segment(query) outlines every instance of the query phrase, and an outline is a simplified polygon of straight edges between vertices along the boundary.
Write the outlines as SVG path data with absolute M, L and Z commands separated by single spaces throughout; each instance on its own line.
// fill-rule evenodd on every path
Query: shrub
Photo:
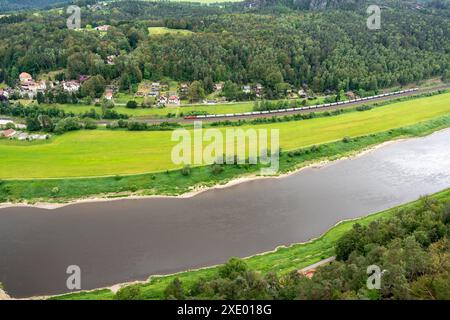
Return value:
M 347 143 L 351 142 L 351 138 L 347 136 L 346 136 L 341 140 L 345 143 Z
M 126 107 L 126 108 L 135 109 L 139 106 L 138 105 L 136 101 L 132 100 L 131 100 L 127 102 Z
M 182 282 L 177 278 L 175 278 L 166 288 L 164 292 L 165 299 L 169 299 L 174 300 L 174 299 L 181 300 L 185 298 L 185 294 L 182 286 Z
M 142 295 L 140 287 L 136 285 L 133 285 L 129 286 L 125 286 L 118 290 L 114 297 L 115 300 L 140 300 L 142 299 Z
M 210 168 L 212 174 L 217 175 L 223 172 L 224 170 L 222 166 L 218 164 L 215 164 L 211 166 L 211 170 Z
M 181 174 L 184 176 L 189 176 L 191 174 L 191 170 L 190 166 L 186 165 L 188 166 L 183 167 L 182 171 L 181 169 Z
M 97 124 L 92 120 L 90 119 L 88 119 L 84 121 L 84 128 L 88 130 L 93 130 L 97 128 Z

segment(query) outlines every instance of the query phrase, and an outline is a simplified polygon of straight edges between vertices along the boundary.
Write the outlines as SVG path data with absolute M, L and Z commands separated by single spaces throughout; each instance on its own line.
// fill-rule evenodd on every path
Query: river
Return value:
M 78 265 L 82 272 L 82 289 L 89 289 L 134 280 L 143 280 L 153 274 L 165 274 L 224 262 L 231 256 L 243 257 L 274 249 L 278 246 L 306 241 L 318 236 L 340 221 L 369 214 L 417 199 L 421 195 L 430 194 L 450 187 L 450 128 L 425 137 L 394 142 L 357 157 L 333 162 L 321 167 L 311 167 L 286 177 L 250 181 L 226 188 L 207 191 L 190 198 L 156 198 L 75 204 L 53 210 L 25 207 L 0 208 L 0 281 L 11 296 L 20 297 L 68 292 L 66 268 L 70 265 Z

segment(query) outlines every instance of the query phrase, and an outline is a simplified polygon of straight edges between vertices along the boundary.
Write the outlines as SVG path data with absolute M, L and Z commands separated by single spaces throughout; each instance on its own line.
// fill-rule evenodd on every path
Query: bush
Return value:
M 210 168 L 212 174 L 217 175 L 223 172 L 224 170 L 222 166 L 218 164 L 215 164 L 211 166 L 211 170 Z
M 132 100 L 131 100 L 127 102 L 126 107 L 126 108 L 135 109 L 139 106 L 138 105 L 136 101 Z
M 143 300 L 142 295 L 140 287 L 136 285 L 132 285 L 130 286 L 122 287 L 122 288 L 118 290 L 114 297 L 115 300 Z
M 55 130 L 54 128 L 55 133 L 61 134 L 65 132 L 78 130 L 82 128 L 82 126 L 80 123 L 78 118 L 74 117 L 69 117 L 60 120 L 56 123 Z
M 84 121 L 84 128 L 88 130 L 93 130 L 97 128 L 97 124 L 92 120 L 90 119 L 88 119 Z
M 341 140 L 345 143 L 347 143 L 351 142 L 351 138 L 347 136 L 346 136 Z
M 191 170 L 190 166 L 186 165 L 188 166 L 183 167 L 182 171 L 181 169 L 181 174 L 184 176 L 189 176 L 191 174 Z
M 174 299 L 181 300 L 185 299 L 185 294 L 182 286 L 182 282 L 177 278 L 175 278 L 166 288 L 164 292 L 165 299 L 169 299 L 174 300 Z

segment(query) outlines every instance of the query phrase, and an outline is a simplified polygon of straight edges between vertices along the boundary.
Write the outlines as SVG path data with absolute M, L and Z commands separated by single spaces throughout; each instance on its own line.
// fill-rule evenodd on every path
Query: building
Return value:
M 164 105 L 166 105 L 168 102 L 168 98 L 166 96 L 162 95 L 160 95 L 159 100 L 159 104 Z
M 111 90 L 107 90 L 105 94 L 105 99 L 110 100 L 110 101 L 113 100 L 113 92 Z
M 28 73 L 24 72 L 22 72 L 19 76 L 20 83 L 23 85 L 33 81 L 33 80 L 32 76 Z
M 168 99 L 168 104 L 173 105 L 180 105 L 180 98 L 176 95 L 171 95 Z
M 224 84 L 222 82 L 214 84 L 214 91 L 221 91 L 223 88 Z
M 77 92 L 80 88 L 81 85 L 80 84 L 78 81 L 63 81 L 62 84 L 63 90 L 71 93 L 73 92 Z
M 1 136 L 5 137 L 6 138 L 10 138 L 14 137 L 14 134 L 15 136 L 17 132 L 13 129 L 8 129 L 3 131 L 2 130 Z
M 105 32 L 109 30 L 110 28 L 110 26 L 108 25 L 101 25 L 103 26 L 98 26 L 94 28 L 97 31 L 101 31 Z
M 180 86 L 180 93 L 186 95 L 188 93 L 189 89 L 189 88 L 188 84 L 184 83 L 183 82 Z
M 263 93 L 263 86 L 260 84 L 256 84 L 255 87 L 255 93 L 257 97 L 262 97 Z
M 251 93 L 251 86 L 249 85 L 244 85 L 242 91 L 243 89 L 243 92 L 248 94 Z
M 306 92 L 302 89 L 301 88 L 298 92 L 299 97 L 302 98 L 307 98 L 307 96 Z
M 151 85 L 151 90 L 154 91 L 158 91 L 159 93 L 160 89 L 160 85 L 161 86 L 159 82 L 153 82 Z

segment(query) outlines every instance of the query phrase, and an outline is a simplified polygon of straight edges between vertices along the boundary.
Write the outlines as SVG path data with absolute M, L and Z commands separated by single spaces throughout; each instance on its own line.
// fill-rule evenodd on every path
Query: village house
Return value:
M 223 88 L 224 84 L 221 82 L 219 83 L 215 83 L 214 86 L 214 91 L 221 91 Z
M 110 28 L 110 26 L 108 25 L 101 25 L 103 26 L 98 26 L 94 28 L 97 31 L 103 31 L 105 32 L 109 30 Z
M 159 104 L 162 105 L 166 105 L 168 102 L 168 98 L 166 96 L 162 95 L 160 95 L 159 100 Z
M 20 84 L 23 85 L 25 85 L 29 83 L 30 82 L 34 81 L 33 80 L 32 76 L 29 73 L 23 72 L 19 75 Z
M 149 87 L 149 91 L 148 96 L 153 97 L 158 97 L 160 93 L 161 86 L 159 82 L 153 82 Z
M 80 88 L 80 83 L 77 81 L 74 80 L 70 81 L 63 81 L 62 84 L 63 90 L 71 93 L 73 92 L 77 92 Z
M 180 105 L 180 98 L 176 95 L 171 95 L 168 99 L 168 104 L 173 105 Z
M 113 91 L 109 90 L 108 89 L 105 93 L 105 99 L 110 101 L 113 100 Z
M 306 92 L 302 89 L 301 88 L 298 92 L 299 97 L 302 98 L 307 98 L 307 96 Z
M 153 82 L 151 85 L 151 90 L 154 91 L 158 91 L 159 93 L 160 89 L 160 85 L 161 86 L 159 82 Z
M 251 93 L 251 86 L 249 85 L 244 85 L 242 91 L 243 89 L 243 92 L 248 94 Z
M 255 90 L 256 96 L 260 98 L 261 96 L 262 98 L 263 90 L 263 86 L 260 84 L 256 84 L 255 86 Z
M 9 129 L 2 131 L 0 135 L 1 136 L 7 138 L 11 138 L 15 135 L 16 135 L 17 132 L 13 129 Z
M 188 92 L 189 88 L 188 84 L 184 83 L 183 82 L 180 86 L 180 93 L 186 95 Z

